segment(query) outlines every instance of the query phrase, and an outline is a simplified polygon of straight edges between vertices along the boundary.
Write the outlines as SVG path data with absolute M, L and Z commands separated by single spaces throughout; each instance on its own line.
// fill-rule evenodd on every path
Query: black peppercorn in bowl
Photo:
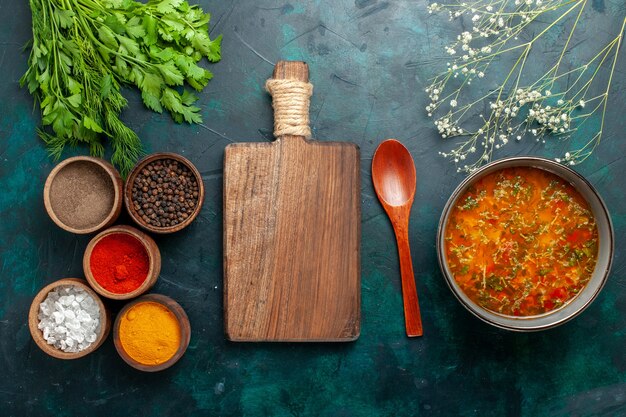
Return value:
M 155 233 L 164 234 L 176 232 L 186 227 L 196 218 L 200 211 L 204 200 L 204 188 L 201 175 L 195 166 L 188 160 L 180 155 L 173 153 L 155 153 L 148 156 L 140 161 L 129 174 L 125 186 L 124 199 L 127 210 L 132 219 L 142 228 Z

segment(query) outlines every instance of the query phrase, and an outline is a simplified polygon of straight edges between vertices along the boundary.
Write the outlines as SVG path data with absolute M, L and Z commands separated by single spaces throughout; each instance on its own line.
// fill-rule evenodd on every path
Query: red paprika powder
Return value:
M 113 293 L 120 294 L 128 293 L 138 288 L 146 279 L 149 271 L 150 261 L 147 251 L 141 242 L 133 236 L 123 233 L 114 233 L 106 236 L 97 242 L 92 251 L 90 262 L 91 273 L 96 281 L 105 289 Z

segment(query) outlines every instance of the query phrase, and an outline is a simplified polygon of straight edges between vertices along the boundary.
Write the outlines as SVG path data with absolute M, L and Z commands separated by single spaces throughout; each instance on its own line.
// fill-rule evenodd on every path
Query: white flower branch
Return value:
M 567 139 L 591 118 L 599 114 L 601 126 L 584 145 L 555 159 L 559 162 L 575 165 L 587 159 L 601 141 L 609 94 L 626 22 L 626 17 L 618 34 L 592 58 L 578 67 L 565 71 L 561 70 L 563 58 L 570 49 L 571 42 L 588 0 L 475 0 L 456 4 L 431 3 L 429 13 L 447 11 L 451 20 L 465 16 L 472 21 L 472 30 L 461 32 L 445 50 L 452 58 L 446 71 L 435 77 L 426 90 L 431 101 L 426 107 L 427 115 L 435 118 L 434 123 L 442 139 L 461 137 L 454 149 L 439 154 L 457 164 L 458 171 L 471 172 L 492 159 L 494 152 L 512 140 L 520 141 L 529 133 L 538 142 L 544 143 L 551 136 Z M 545 39 L 545 34 L 571 15 L 575 15 L 566 40 L 557 59 L 549 70 L 534 80 L 526 69 L 528 57 L 538 41 Z M 464 104 L 465 90 L 474 82 L 484 82 L 494 60 L 511 56 L 512 65 L 499 86 L 474 100 Z M 527 41 L 519 41 L 526 33 L 526 27 L 548 13 L 550 18 L 542 30 Z M 592 95 L 600 82 L 595 77 L 602 67 L 609 67 L 609 76 L 602 94 Z M 486 114 L 479 114 L 479 127 L 475 129 L 461 127 L 465 125 L 475 126 L 475 116 L 487 102 Z

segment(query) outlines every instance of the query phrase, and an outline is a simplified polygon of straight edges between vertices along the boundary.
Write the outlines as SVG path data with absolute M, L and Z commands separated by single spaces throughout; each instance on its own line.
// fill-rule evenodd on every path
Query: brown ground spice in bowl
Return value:
M 77 161 L 69 164 L 59 171 L 51 185 L 50 194 L 51 207 L 58 219 L 65 224 L 76 229 L 85 229 L 94 227 L 104 221 L 111 212 L 114 205 L 115 195 L 113 182 L 105 170 L 96 164 L 86 161 Z

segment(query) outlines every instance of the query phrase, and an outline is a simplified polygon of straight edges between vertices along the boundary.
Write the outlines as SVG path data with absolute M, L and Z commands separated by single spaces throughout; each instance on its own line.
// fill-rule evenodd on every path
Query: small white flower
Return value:
M 439 10 L 439 4 L 437 3 L 432 3 L 432 4 L 428 6 L 428 9 L 429 13 L 432 13 Z
M 452 107 L 456 107 L 457 105 L 457 100 L 454 99 L 450 101 L 450 106 Z
M 584 108 L 586 103 L 585 102 L 585 101 L 581 99 L 579 102 L 579 106 L 582 108 Z
M 545 93 L 546 96 L 551 96 L 551 94 L 552 94 L 550 90 L 546 90 Z

